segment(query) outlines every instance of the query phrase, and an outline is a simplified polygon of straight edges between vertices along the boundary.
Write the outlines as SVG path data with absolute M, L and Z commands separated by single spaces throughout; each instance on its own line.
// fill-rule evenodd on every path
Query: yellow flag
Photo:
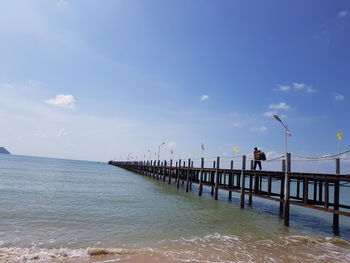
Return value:
M 232 149 L 236 152 L 238 152 L 238 148 L 236 147 L 235 147 Z
M 338 140 L 341 140 L 343 136 L 344 135 L 340 132 L 337 133 Z

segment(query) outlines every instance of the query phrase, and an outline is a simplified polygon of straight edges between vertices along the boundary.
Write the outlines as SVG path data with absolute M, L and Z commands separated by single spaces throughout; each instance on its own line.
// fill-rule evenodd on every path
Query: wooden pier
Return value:
M 331 213 L 333 214 L 333 231 L 335 235 L 339 234 L 339 215 L 350 217 L 350 204 L 345 201 L 340 200 L 340 192 L 350 181 L 350 175 L 340 174 L 340 159 L 335 159 L 336 170 L 334 174 L 309 173 L 291 172 L 291 155 L 288 154 L 286 160 L 281 160 L 282 171 L 268 171 L 252 170 L 252 161 L 248 170 L 246 155 L 242 156 L 241 165 L 241 169 L 233 169 L 233 161 L 231 161 L 230 169 L 220 169 L 220 156 L 213 161 L 212 168 L 204 167 L 204 158 L 201 158 L 201 163 L 200 167 L 193 167 L 193 161 L 189 159 L 185 161 L 181 160 L 168 162 L 152 161 L 121 162 L 110 161 L 109 164 L 165 182 L 169 184 L 174 183 L 178 189 L 181 186 L 185 187 L 187 193 L 191 189 L 193 184 L 198 184 L 198 193 L 201 197 L 204 187 L 211 189 L 211 194 L 217 201 L 219 191 L 223 190 L 228 191 L 228 198 L 232 199 L 232 193 L 238 193 L 240 196 L 240 207 L 244 209 L 245 203 L 245 197 L 248 196 L 248 205 L 251 206 L 253 197 L 262 198 L 279 202 L 279 212 L 285 226 L 289 226 L 289 219 L 290 205 L 294 205 Z

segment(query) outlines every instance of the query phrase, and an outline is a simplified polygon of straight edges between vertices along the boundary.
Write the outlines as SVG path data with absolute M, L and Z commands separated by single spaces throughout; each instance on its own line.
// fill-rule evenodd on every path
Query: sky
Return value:
M 272 117 L 277 113 L 288 126 L 292 135 L 288 140 L 288 152 L 316 156 L 338 152 L 338 131 L 343 133 L 340 150 L 350 149 L 349 101 L 350 97 L 350 2 L 346 0 L 292 1 L 262 0 L 209 0 L 152 0 L 146 1 L 124 0 L 3 0 L 0 12 L 0 146 L 5 146 L 12 154 L 101 161 L 130 158 L 149 158 L 149 150 L 153 160 L 160 144 L 166 142 L 160 149 L 161 159 L 168 159 L 172 148 L 175 159 L 201 155 L 201 144 L 205 147 L 204 156 L 231 156 L 235 145 L 241 154 L 251 154 L 254 147 L 260 147 L 270 158 L 281 155 L 285 150 L 283 126 Z

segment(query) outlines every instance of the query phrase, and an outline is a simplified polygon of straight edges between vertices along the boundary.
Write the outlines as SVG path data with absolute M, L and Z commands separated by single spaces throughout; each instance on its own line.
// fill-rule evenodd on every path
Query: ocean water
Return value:
M 35 262 L 55 260 L 75 259 L 79 262 L 90 258 L 93 252 L 104 251 L 116 258 L 123 255 L 155 254 L 186 262 L 350 262 L 350 219 L 340 216 L 341 236 L 332 235 L 332 215 L 291 206 L 290 228 L 284 227 L 278 216 L 278 203 L 253 198 L 253 206 L 239 209 L 239 196 L 234 194 L 232 202 L 227 200 L 227 193 L 221 192 L 217 202 L 210 195 L 209 189 L 205 189 L 203 196 L 198 196 L 196 187 L 188 194 L 183 188 L 177 189 L 174 184 L 169 185 L 104 163 L 8 155 L 0 155 L 0 262 Z

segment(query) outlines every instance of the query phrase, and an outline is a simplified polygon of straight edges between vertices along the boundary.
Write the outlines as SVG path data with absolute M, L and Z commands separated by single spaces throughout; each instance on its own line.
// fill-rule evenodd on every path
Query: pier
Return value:
M 251 207 L 253 198 L 261 198 L 279 202 L 279 212 L 280 216 L 283 220 L 285 226 L 289 226 L 290 210 L 290 205 L 294 205 L 325 212 L 333 214 L 333 233 L 339 235 L 339 216 L 350 216 L 350 204 L 349 198 L 341 200 L 341 192 L 348 189 L 350 181 L 350 174 L 340 174 L 340 158 L 332 159 L 335 163 L 335 170 L 334 174 L 313 173 L 305 172 L 291 172 L 291 155 L 289 152 L 286 157 L 276 161 L 281 162 L 281 171 L 253 170 L 253 162 L 251 159 L 249 170 L 247 166 L 248 162 L 246 155 L 240 156 L 240 169 L 233 168 L 234 161 L 230 160 L 230 167 L 220 168 L 220 163 L 223 159 L 218 157 L 213 160 L 210 167 L 205 167 L 204 157 L 199 159 L 200 163 L 195 167 L 192 159 L 174 161 L 170 159 L 170 162 L 157 160 L 147 161 L 109 161 L 109 164 L 174 185 L 178 188 L 184 187 L 188 193 L 194 183 L 198 185 L 198 196 L 202 195 L 204 187 L 208 188 L 213 198 L 217 201 L 219 191 L 226 191 L 228 194 L 228 199 L 232 199 L 232 194 L 235 193 L 240 196 L 240 207 L 243 209 L 247 203 Z

